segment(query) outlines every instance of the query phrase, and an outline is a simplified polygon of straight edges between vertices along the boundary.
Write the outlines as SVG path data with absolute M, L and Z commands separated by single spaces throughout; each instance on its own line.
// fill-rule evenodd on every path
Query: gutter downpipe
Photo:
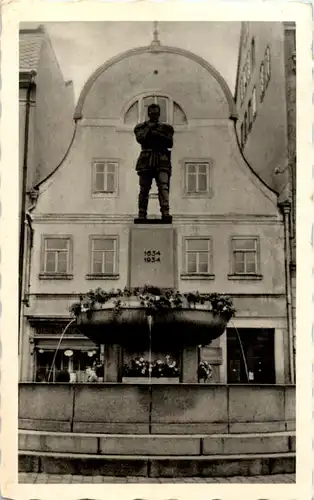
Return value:
M 22 179 L 21 211 L 20 218 L 20 230 L 19 253 L 19 335 L 21 335 L 20 329 L 21 327 L 21 320 L 22 298 L 23 291 L 24 271 L 25 238 L 25 227 L 26 205 L 26 195 L 27 183 L 28 163 L 29 137 L 30 106 L 31 92 L 34 86 L 34 79 L 36 75 L 35 71 L 29 72 L 30 78 L 27 89 L 25 116 L 24 139 L 23 164 Z
M 291 255 L 290 226 L 291 206 L 290 202 L 285 202 L 279 205 L 282 210 L 284 218 L 284 225 L 285 257 L 285 274 L 286 296 L 287 324 L 288 328 L 289 350 L 289 367 L 290 383 L 295 385 L 295 367 L 294 344 L 293 318 L 292 299 L 291 265 Z

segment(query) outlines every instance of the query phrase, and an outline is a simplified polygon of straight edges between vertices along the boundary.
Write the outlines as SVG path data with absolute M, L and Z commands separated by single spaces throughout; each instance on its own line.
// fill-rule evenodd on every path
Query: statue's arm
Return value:
M 137 142 L 142 145 L 146 140 L 148 135 L 150 132 L 150 128 L 145 124 L 143 125 L 137 125 L 134 130 L 134 133 L 136 137 Z
M 161 138 L 165 143 L 165 147 L 170 148 L 172 148 L 173 144 L 173 140 L 174 130 L 170 125 L 167 129 L 168 130 L 161 129 L 157 129 L 152 131 L 152 133 L 153 135 Z

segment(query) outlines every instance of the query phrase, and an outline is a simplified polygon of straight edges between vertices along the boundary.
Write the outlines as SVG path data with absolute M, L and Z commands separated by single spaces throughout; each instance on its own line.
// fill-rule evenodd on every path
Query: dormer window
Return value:
M 148 107 L 152 104 L 158 104 L 160 107 L 160 121 L 164 123 L 168 123 L 172 125 L 183 125 L 187 123 L 187 119 L 185 114 L 181 107 L 178 104 L 168 97 L 160 95 L 150 95 L 141 97 L 130 105 L 124 117 L 124 124 L 133 126 L 148 119 Z

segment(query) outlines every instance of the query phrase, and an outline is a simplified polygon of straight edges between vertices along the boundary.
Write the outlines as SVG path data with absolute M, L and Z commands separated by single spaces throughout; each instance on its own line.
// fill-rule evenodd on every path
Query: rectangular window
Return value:
M 116 191 L 117 179 L 117 171 L 118 163 L 113 161 L 96 161 L 93 165 L 93 193 L 101 193 L 105 192 L 109 193 L 113 193 Z
M 232 240 L 232 252 L 233 268 L 232 270 L 234 275 L 258 275 L 258 238 L 253 238 L 233 237 Z
M 62 237 L 46 237 L 44 240 L 44 259 L 43 270 L 45 274 L 68 274 L 70 266 L 70 238 Z
M 91 240 L 91 271 L 92 275 L 111 275 L 116 274 L 117 270 L 117 238 L 98 238 L 96 237 Z
M 210 267 L 211 251 L 211 240 L 208 238 L 187 238 L 185 241 L 185 272 L 188 274 L 209 274 L 211 271 Z
M 185 164 L 186 184 L 186 193 L 195 193 L 204 194 L 209 192 L 209 163 L 203 163 L 189 162 Z

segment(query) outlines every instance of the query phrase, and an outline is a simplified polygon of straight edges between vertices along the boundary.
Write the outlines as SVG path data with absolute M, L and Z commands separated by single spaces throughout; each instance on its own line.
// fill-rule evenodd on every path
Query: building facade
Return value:
M 285 236 L 284 215 L 278 204 L 278 193 L 262 179 L 263 168 L 257 165 L 255 172 L 245 159 L 237 138 L 237 126 L 241 129 L 241 112 L 236 126 L 237 102 L 223 77 L 207 59 L 174 44 L 163 45 L 155 32 L 152 43 L 127 50 L 104 62 L 88 79 L 80 94 L 74 114 L 75 134 L 67 155 L 53 174 L 40 184 L 36 206 L 32 210 L 32 243 L 29 247 L 27 266 L 30 270 L 26 286 L 29 307 L 24 310 L 20 380 L 35 380 L 39 372 L 47 374 L 63 331 L 70 321 L 69 306 L 83 293 L 99 287 L 103 289 L 122 288 L 129 285 L 129 235 L 137 213 L 138 178 L 134 167 L 140 150 L 133 133 L 136 124 L 147 118 L 147 106 L 154 101 L 161 106 L 161 120 L 172 124 L 175 131 L 172 158 L 173 170 L 170 189 L 170 206 L 175 232 L 175 286 L 182 292 L 219 293 L 231 295 L 237 311 L 226 332 L 206 349 L 200 349 L 200 359 L 209 360 L 214 369 L 211 383 L 283 384 L 291 382 L 291 365 L 286 304 Z M 84 381 L 86 367 L 98 356 L 101 348 L 82 336 L 72 324 L 62 339 L 56 361 L 57 369 L 65 368 L 75 375 L 75 380 Z M 284 134 L 279 130 L 273 153 L 274 158 L 284 158 L 286 141 Z M 149 218 L 160 217 L 156 188 L 152 189 L 149 204 Z M 272 160 L 265 156 L 263 164 Z

